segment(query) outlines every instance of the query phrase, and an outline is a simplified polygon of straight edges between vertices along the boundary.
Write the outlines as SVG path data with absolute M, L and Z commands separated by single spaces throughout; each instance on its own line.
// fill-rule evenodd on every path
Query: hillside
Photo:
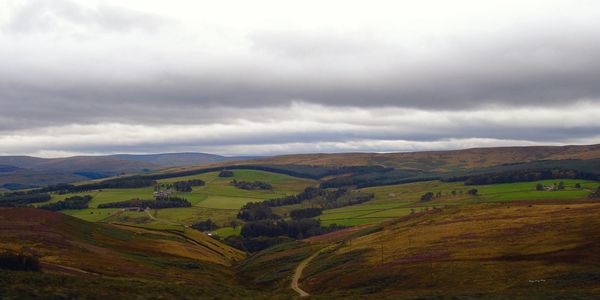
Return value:
M 246 164 L 286 164 L 320 166 L 346 166 L 377 165 L 402 169 L 413 169 L 429 171 L 445 172 L 477 168 L 483 168 L 506 164 L 510 164 L 544 160 L 587 159 L 600 159 L 600 145 L 574 145 L 572 146 L 545 146 L 476 148 L 460 150 L 411 152 L 387 153 L 349 153 L 284 155 L 242 162 Z
M 462 298 L 483 297 L 490 294 L 511 299 L 596 297 L 600 291 L 600 222 L 597 217 L 600 212 L 600 205 L 596 203 L 539 203 L 532 205 L 525 202 L 508 205 L 480 205 L 437 209 L 412 215 L 360 232 L 340 237 L 338 232 L 311 241 L 320 245 L 322 250 L 307 266 L 302 275 L 300 286 L 313 295 L 326 297 L 367 296 L 374 298 L 431 297 L 442 295 Z
M 131 161 L 137 161 L 149 163 L 157 166 L 164 167 L 189 166 L 190 165 L 200 165 L 218 162 L 232 161 L 253 159 L 256 157 L 247 156 L 235 157 L 230 157 L 205 153 L 165 153 L 161 154 L 147 154 L 143 155 L 125 154 L 118 154 L 110 156 Z
M 137 173 L 169 167 L 179 166 L 200 165 L 217 162 L 231 161 L 252 158 L 250 157 L 228 157 L 203 153 L 167 153 L 163 154 L 133 155 L 123 154 L 104 156 L 79 156 L 60 158 L 42 158 L 26 156 L 0 156 L 0 188 L 4 187 L 9 189 L 26 188 L 61 183 L 68 183 L 113 176 L 126 173 Z
M 243 253 L 193 230 L 180 233 L 143 229 L 125 226 L 86 222 L 63 214 L 34 209 L 0 209 L 0 251 L 7 250 L 29 253 L 39 257 L 42 273 L 29 273 L 28 280 L 39 281 L 37 287 L 29 292 L 46 292 L 45 297 L 49 297 L 52 293 L 61 294 L 61 288 L 68 288 L 71 294 L 92 296 L 96 298 L 113 293 L 108 287 L 117 284 L 123 294 L 138 295 L 173 297 L 184 292 L 188 293 L 185 298 L 192 298 L 217 292 L 236 292 L 230 289 L 235 287 L 235 276 L 231 269 L 233 263 L 244 258 Z M 0 271 L 0 293 L 6 296 L 13 294 L 23 296 L 18 290 L 18 286 L 25 283 L 18 272 Z M 77 275 L 67 277 L 73 284 L 56 286 L 51 282 L 67 275 Z M 153 295 L 152 289 L 162 285 L 164 289 Z

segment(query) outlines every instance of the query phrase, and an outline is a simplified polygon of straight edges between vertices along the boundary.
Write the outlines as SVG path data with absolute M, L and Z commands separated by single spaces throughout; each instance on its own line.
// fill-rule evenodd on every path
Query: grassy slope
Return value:
M 194 231 L 185 232 L 185 236 L 165 232 L 120 226 L 90 223 L 66 215 L 34 209 L 0 209 L 0 250 L 24 251 L 34 253 L 41 259 L 43 274 L 29 272 L 28 280 L 39 281 L 35 286 L 30 284 L 26 290 L 19 290 L 18 286 L 28 286 L 20 272 L 0 271 L 0 294 L 23 296 L 22 292 L 40 293 L 46 290 L 51 293 L 59 293 L 68 289 L 70 294 L 82 295 L 93 294 L 88 290 L 99 290 L 95 285 L 114 285 L 123 289 L 126 294 L 134 291 L 127 290 L 124 283 L 130 280 L 135 280 L 130 283 L 143 289 L 137 294 L 157 297 L 162 294 L 153 295 L 145 292 L 145 289 L 164 289 L 162 296 L 172 296 L 183 293 L 193 284 L 203 287 L 190 290 L 205 295 L 217 292 L 244 293 L 240 290 L 234 291 L 236 285 L 234 272 L 231 267 L 233 263 L 243 259 L 245 255 L 239 251 Z M 66 279 L 75 283 L 66 285 L 57 283 L 63 275 L 77 275 L 76 279 Z M 170 283 L 159 283 L 167 278 Z
M 600 221 L 597 217 L 600 212 L 600 203 L 581 204 L 547 204 L 530 206 L 525 204 L 503 205 L 491 204 L 454 207 L 417 214 L 384 226 L 382 230 L 346 241 L 335 250 L 320 255 L 309 265 L 302 284 L 304 289 L 327 298 L 333 295 L 358 296 L 368 294 L 372 297 L 411 297 L 445 295 L 460 295 L 466 298 L 494 293 L 498 297 L 521 298 L 574 297 L 600 293 Z
M 194 187 L 192 193 L 180 193 L 176 195 L 188 199 L 192 204 L 192 208 L 180 208 L 162 209 L 157 212 L 157 218 L 183 224 L 190 225 L 200 220 L 211 219 L 222 225 L 235 218 L 239 208 L 248 202 L 275 198 L 298 193 L 308 186 L 316 184 L 313 180 L 296 178 L 286 175 L 267 172 L 250 170 L 234 170 L 234 177 L 228 178 L 218 178 L 218 172 L 214 172 L 197 175 L 165 179 L 158 181 L 164 183 L 194 179 L 203 179 L 207 184 L 201 187 Z M 152 187 L 146 188 L 124 189 L 106 189 L 76 194 L 52 195 L 52 203 L 74 195 L 90 194 L 95 198 L 89 203 L 91 208 L 82 210 L 68 210 L 62 212 L 89 221 L 104 221 L 117 222 L 141 225 L 157 228 L 168 228 L 170 224 L 166 222 L 154 221 L 148 217 L 146 213 L 136 213 L 132 212 L 118 213 L 118 209 L 97 209 L 98 204 L 127 200 L 134 198 L 152 199 Z M 268 191 L 248 190 L 243 190 L 230 185 L 232 179 L 248 181 L 259 180 L 273 184 L 273 190 Z
M 418 211 L 427 208 L 451 205 L 461 205 L 485 202 L 503 202 L 525 200 L 544 200 L 559 199 L 568 200 L 585 198 L 600 183 L 592 181 L 564 179 L 566 180 L 550 180 L 478 186 L 465 186 L 461 183 L 447 183 L 438 181 L 420 182 L 407 184 L 366 188 L 361 191 L 375 193 L 375 198 L 371 201 L 358 205 L 323 211 L 323 215 L 319 217 L 325 225 L 333 223 L 345 225 L 370 224 L 380 222 L 385 220 L 410 214 L 412 210 Z M 535 186 L 539 183 L 549 185 L 564 181 L 566 188 L 562 191 L 536 191 Z M 435 193 L 441 192 L 443 197 L 427 202 L 419 201 L 421 195 L 430 191 Z M 466 194 L 467 190 L 475 187 L 479 192 L 479 196 L 471 196 Z M 574 189 L 576 183 L 582 184 L 582 189 Z M 450 195 L 453 190 L 457 191 L 458 195 Z M 461 196 L 458 191 L 464 192 Z

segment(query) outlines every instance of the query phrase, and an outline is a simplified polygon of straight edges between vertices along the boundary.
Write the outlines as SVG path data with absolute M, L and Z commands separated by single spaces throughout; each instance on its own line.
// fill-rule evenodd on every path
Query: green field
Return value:
M 150 218 L 146 212 L 121 212 L 117 209 L 96 209 L 99 204 L 138 198 L 152 199 L 152 187 L 129 189 L 103 189 L 80 194 L 89 194 L 94 196 L 89 209 L 64 211 L 64 213 L 89 221 L 119 222 L 156 228 L 161 226 L 168 227 L 178 224 L 190 225 L 198 221 L 210 219 L 222 226 L 227 226 L 235 217 L 240 207 L 249 202 L 277 198 L 298 193 L 308 186 L 317 185 L 317 181 L 297 178 L 281 174 L 252 170 L 234 170 L 234 177 L 220 178 L 217 172 L 159 180 L 160 183 L 199 179 L 206 181 L 206 186 L 194 187 L 192 193 L 177 193 L 176 195 L 188 199 L 193 205 L 189 208 L 178 208 L 162 209 L 151 214 L 158 214 L 155 219 Z M 598 182 L 584 180 L 564 179 L 475 186 L 466 186 L 461 182 L 451 182 L 432 181 L 366 188 L 359 190 L 375 194 L 374 199 L 366 203 L 329 210 L 325 210 L 321 216 L 317 217 L 326 226 L 333 224 L 349 226 L 364 224 L 372 224 L 437 207 L 492 202 L 580 199 L 585 197 L 598 186 Z M 273 190 L 245 190 L 234 187 L 230 183 L 233 179 L 247 181 L 257 180 L 267 182 L 273 186 Z M 539 183 L 547 186 L 561 181 L 565 184 L 565 189 L 558 191 L 536 191 L 535 186 Z M 304 207 L 305 203 L 272 208 L 275 214 L 287 215 L 291 210 Z M 440 193 L 442 197 L 437 197 L 427 202 L 420 202 L 420 196 L 427 192 Z M 229 236 L 239 231 L 229 228 L 225 228 L 218 232 L 220 236 Z M 77 194 L 55 195 L 50 202 L 55 202 Z M 467 191 L 475 187 L 479 192 L 477 196 L 468 195 Z M 574 188 L 578 182 L 583 188 Z
M 241 226 L 239 226 L 235 228 L 235 229 L 231 227 L 226 227 L 220 228 L 214 231 L 216 234 L 223 238 L 234 235 L 239 235 L 241 231 Z
M 388 219 L 405 216 L 413 212 L 418 212 L 430 208 L 451 205 L 461 205 L 492 202 L 550 200 L 564 200 L 585 198 L 592 190 L 598 187 L 599 182 L 583 180 L 564 179 L 562 180 L 551 180 L 475 186 L 465 186 L 462 182 L 449 183 L 438 181 L 423 182 L 366 188 L 361 191 L 374 193 L 375 197 L 372 201 L 358 205 L 326 210 L 318 217 L 324 225 L 335 224 L 348 226 L 377 223 Z M 535 191 L 536 184 L 551 185 L 562 181 L 565 185 L 565 189 L 558 191 Z M 426 202 L 420 202 L 420 196 L 427 192 L 442 193 L 442 197 Z M 473 188 L 478 190 L 478 196 L 467 195 L 467 191 Z M 581 189 L 574 188 L 576 183 L 581 184 Z M 456 195 L 452 195 L 452 191 L 456 191 Z
M 308 186 L 315 185 L 317 181 L 297 178 L 286 175 L 254 170 L 234 170 L 234 177 L 224 178 L 217 177 L 219 172 L 213 172 L 191 176 L 179 177 L 159 180 L 158 183 L 165 183 L 195 179 L 200 179 L 206 182 L 206 186 L 194 187 L 192 193 L 177 193 L 176 196 L 185 198 L 193 204 L 191 208 L 172 208 L 159 210 L 157 217 L 165 222 L 158 222 L 149 218 L 146 212 L 119 212 L 119 209 L 101 209 L 95 208 L 100 204 L 128 200 L 136 198 L 147 199 L 152 199 L 153 187 L 125 189 L 104 189 L 81 193 L 60 195 L 54 193 L 50 202 L 56 202 L 75 195 L 84 195 L 88 194 L 93 196 L 88 209 L 80 210 L 67 210 L 62 212 L 89 221 L 101 221 L 127 223 L 151 227 L 160 227 L 160 223 L 166 226 L 171 223 L 190 225 L 196 222 L 211 219 L 219 224 L 223 225 L 234 219 L 240 207 L 249 202 L 277 198 L 298 193 Z M 233 179 L 247 181 L 261 181 L 268 182 L 273 186 L 273 190 L 245 190 L 234 187 L 230 183 Z

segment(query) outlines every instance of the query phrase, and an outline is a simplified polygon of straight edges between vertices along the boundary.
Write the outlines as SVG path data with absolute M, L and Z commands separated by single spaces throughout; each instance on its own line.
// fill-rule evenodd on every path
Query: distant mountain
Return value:
M 0 188 L 11 189 L 27 188 L 59 183 L 67 183 L 95 179 L 128 173 L 146 172 L 162 168 L 170 167 L 196 165 L 245 159 L 250 159 L 254 157 L 228 157 L 203 153 L 167 153 L 163 154 L 135 155 L 124 154 L 101 156 L 79 156 L 60 158 L 43 158 L 27 156 L 0 156 Z
M 148 154 L 144 155 L 122 154 L 113 155 L 111 156 L 132 161 L 137 161 L 149 163 L 162 167 L 170 167 L 194 165 L 201 165 L 210 163 L 252 159 L 257 158 L 249 156 L 237 157 L 229 157 L 212 154 L 202 153 L 166 153 L 162 154 Z
M 545 146 L 503 147 L 476 148 L 442 151 L 405 152 L 387 153 L 335 153 L 297 154 L 276 156 L 236 162 L 224 162 L 212 164 L 212 167 L 232 165 L 302 165 L 334 167 L 339 166 L 371 166 L 375 165 L 389 167 L 397 169 L 436 172 L 450 172 L 490 167 L 509 164 L 523 163 L 546 160 L 559 160 L 576 159 L 581 160 L 600 159 L 600 144 L 593 145 Z M 189 169 L 199 168 L 203 167 L 191 167 Z

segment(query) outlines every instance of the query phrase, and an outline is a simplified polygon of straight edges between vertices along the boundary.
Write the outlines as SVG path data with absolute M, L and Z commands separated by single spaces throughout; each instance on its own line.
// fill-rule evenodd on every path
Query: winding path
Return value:
M 337 245 L 331 245 L 320 249 L 309 257 L 302 261 L 296 268 L 292 277 L 291 285 L 290 286 L 294 291 L 298 293 L 300 297 L 307 297 L 311 295 L 299 287 L 299 280 L 301 279 L 303 271 L 314 258 L 322 252 L 326 250 L 336 246 Z

